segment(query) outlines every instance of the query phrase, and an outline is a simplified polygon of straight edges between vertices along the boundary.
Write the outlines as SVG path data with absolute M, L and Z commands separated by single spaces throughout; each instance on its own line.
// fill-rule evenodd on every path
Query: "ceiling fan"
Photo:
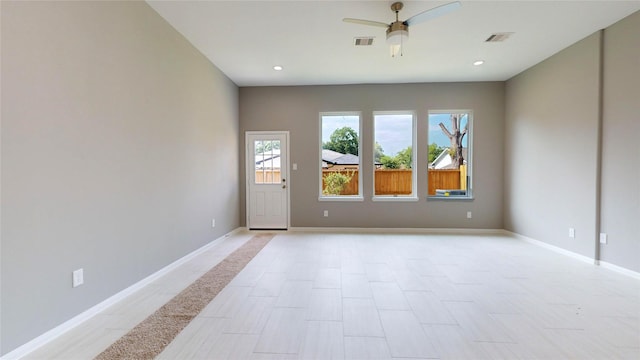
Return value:
M 351 18 L 343 18 L 344 22 L 373 26 L 382 27 L 386 28 L 387 43 L 391 46 L 391 56 L 395 57 L 399 52 L 402 57 L 402 45 L 404 38 L 408 38 L 408 34 L 409 26 L 416 24 L 441 16 L 454 10 L 462 6 L 458 0 L 450 3 L 438 6 L 434 8 L 423 11 L 403 21 L 399 21 L 399 12 L 404 6 L 402 2 L 395 2 L 391 4 L 390 9 L 394 12 L 396 17 L 395 21 L 389 24 L 381 22 Z

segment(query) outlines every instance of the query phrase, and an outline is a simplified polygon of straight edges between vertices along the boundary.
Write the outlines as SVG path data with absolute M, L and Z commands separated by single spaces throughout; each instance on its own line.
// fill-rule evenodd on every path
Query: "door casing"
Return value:
M 246 174 L 245 178 L 246 198 L 246 205 L 245 209 L 246 217 L 246 225 L 248 229 L 263 229 L 286 230 L 290 227 L 290 195 L 291 177 L 289 173 L 290 168 L 289 153 L 289 146 L 290 140 L 289 135 L 289 131 L 245 131 L 245 152 Z M 251 180 L 252 176 L 255 171 L 255 164 L 252 142 L 261 137 L 265 137 L 265 141 L 271 139 L 275 136 L 282 136 L 285 140 L 285 150 L 281 149 L 281 175 L 286 181 L 284 191 L 285 196 L 286 218 L 285 223 L 273 228 L 269 227 L 255 226 L 251 223 L 252 198 L 251 195 L 252 188 L 254 185 Z

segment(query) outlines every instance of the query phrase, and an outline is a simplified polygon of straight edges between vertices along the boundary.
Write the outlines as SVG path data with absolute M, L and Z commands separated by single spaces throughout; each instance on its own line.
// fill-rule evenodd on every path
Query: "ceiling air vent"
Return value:
M 485 41 L 486 42 L 502 42 L 508 39 L 513 33 L 514 32 L 503 32 L 501 33 L 495 33 L 489 36 Z
M 354 45 L 357 46 L 371 46 L 373 43 L 374 38 L 372 37 L 358 37 L 354 38 Z

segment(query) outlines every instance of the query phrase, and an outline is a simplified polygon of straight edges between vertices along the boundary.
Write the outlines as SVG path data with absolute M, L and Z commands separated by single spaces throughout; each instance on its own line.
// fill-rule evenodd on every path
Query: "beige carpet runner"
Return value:
M 253 237 L 176 296 L 97 356 L 95 360 L 128 359 L 152 359 L 162 352 L 165 348 L 189 323 L 224 288 L 274 236 L 273 234 L 261 234 Z

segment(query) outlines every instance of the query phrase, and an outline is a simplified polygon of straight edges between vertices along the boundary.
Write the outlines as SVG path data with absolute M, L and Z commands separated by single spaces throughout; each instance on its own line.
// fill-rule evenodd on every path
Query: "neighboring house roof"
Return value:
M 322 149 L 322 155 L 323 167 L 328 164 L 335 165 L 359 165 L 359 158 L 357 155 L 349 154 L 343 154 L 332 150 Z
M 257 160 L 255 169 L 280 169 L 281 165 L 280 157 L 278 154 L 278 157 L 274 157 L 269 159 L 265 159 L 264 161 L 258 161 Z
M 449 152 L 449 147 L 441 152 L 431 164 L 429 164 L 429 168 L 434 169 L 453 169 L 454 167 L 452 166 L 453 160 Z M 466 165 L 468 156 L 468 148 L 462 148 L 462 154 L 464 161 L 462 162 Z
M 274 168 L 278 169 L 281 167 L 280 150 L 278 149 L 274 149 L 263 153 L 259 153 L 255 155 L 256 165 L 255 164 L 256 169 L 268 168 L 266 169 Z

